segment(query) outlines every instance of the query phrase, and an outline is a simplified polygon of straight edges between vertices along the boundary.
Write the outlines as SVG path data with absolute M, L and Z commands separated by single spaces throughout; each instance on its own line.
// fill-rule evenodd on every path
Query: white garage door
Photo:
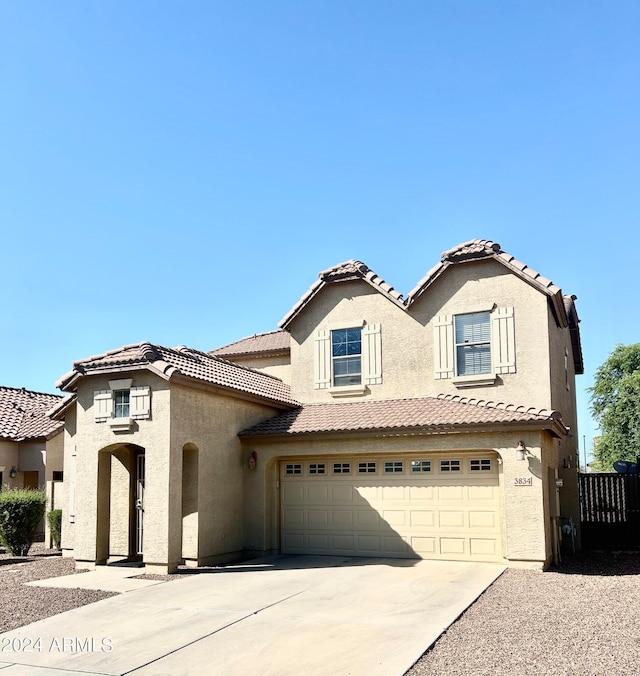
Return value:
M 501 560 L 498 468 L 495 454 L 479 454 L 433 455 L 423 456 L 288 460 L 281 463 L 280 473 L 281 499 L 281 536 L 283 553 L 292 553 L 486 561 Z

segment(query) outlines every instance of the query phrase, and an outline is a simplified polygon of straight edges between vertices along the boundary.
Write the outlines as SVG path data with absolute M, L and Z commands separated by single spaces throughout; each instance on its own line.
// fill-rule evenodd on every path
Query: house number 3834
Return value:
M 514 485 L 517 486 L 532 486 L 532 477 L 515 477 L 514 480 Z

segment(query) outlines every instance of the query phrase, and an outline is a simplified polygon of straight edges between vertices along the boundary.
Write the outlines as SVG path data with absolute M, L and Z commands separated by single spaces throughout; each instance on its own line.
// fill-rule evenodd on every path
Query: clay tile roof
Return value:
M 321 289 L 330 283 L 358 280 L 364 281 L 377 291 L 381 293 L 396 305 L 404 308 L 403 296 L 361 261 L 349 260 L 332 267 L 319 273 L 319 278 L 284 317 L 278 324 L 282 329 L 286 329 L 293 320 Z
M 23 388 L 13 388 L 0 386 L 0 438 L 18 441 L 43 437 L 50 437 L 62 429 L 62 423 L 58 421 L 51 421 L 46 412 L 63 398 L 58 395 L 42 393 L 27 390 Z
M 232 391 L 245 393 L 287 407 L 299 405 L 291 396 L 289 386 L 279 379 L 259 371 L 235 364 L 220 357 L 183 346 L 171 349 L 146 342 L 130 345 L 82 360 L 74 362 L 74 369 L 59 380 L 57 386 L 68 391 L 72 389 L 78 377 L 100 373 L 120 372 L 144 368 L 152 371 L 168 380 L 173 377 L 180 376 L 207 383 Z
M 290 350 L 290 334 L 280 329 L 274 331 L 256 334 L 215 349 L 208 352 L 209 355 L 225 357 L 234 357 L 250 355 L 266 355 L 289 354 Z
M 502 404 L 489 401 L 470 399 L 447 395 L 435 397 L 341 403 L 311 404 L 283 413 L 241 432 L 241 436 L 251 436 L 288 435 L 367 431 L 387 431 L 422 432 L 457 429 L 462 427 L 535 423 L 543 427 L 556 428 L 561 422 L 558 412 Z

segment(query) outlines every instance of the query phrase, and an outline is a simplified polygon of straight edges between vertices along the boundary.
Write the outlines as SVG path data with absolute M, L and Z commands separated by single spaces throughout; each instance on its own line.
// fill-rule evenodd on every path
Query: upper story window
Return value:
M 362 383 L 362 334 L 362 328 L 352 328 L 331 330 L 332 370 L 332 382 L 333 386 L 358 385 Z
M 114 392 L 114 418 L 125 418 L 129 417 L 130 409 L 130 390 L 118 390 Z
M 436 379 L 451 379 L 456 387 L 470 387 L 495 384 L 498 375 L 511 374 L 516 372 L 514 307 L 497 307 L 489 308 L 485 306 L 466 312 L 440 315 L 434 318 L 434 374 Z
M 132 379 L 109 380 L 109 389 L 94 391 L 93 406 L 93 413 L 95 422 L 106 422 L 115 431 L 129 431 L 133 425 L 131 421 L 150 418 L 150 386 L 133 386 Z
M 489 312 L 478 312 L 454 316 L 455 328 L 456 362 L 456 375 L 471 375 L 486 374 L 491 372 L 491 329 Z
M 352 396 L 364 393 L 367 386 L 382 384 L 382 349 L 380 324 L 363 321 L 350 323 L 329 324 L 328 328 L 318 329 L 314 339 L 314 389 L 327 389 L 332 396 Z

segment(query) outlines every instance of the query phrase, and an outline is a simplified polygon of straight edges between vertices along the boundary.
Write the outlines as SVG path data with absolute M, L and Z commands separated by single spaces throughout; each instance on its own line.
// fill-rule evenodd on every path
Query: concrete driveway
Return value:
M 186 574 L 184 579 L 141 588 L 0 635 L 0 673 L 4 676 L 53 676 L 91 674 L 151 676 L 236 675 L 369 675 L 401 676 L 457 617 L 503 572 L 504 567 L 496 564 L 338 557 L 278 556 L 212 569 L 212 573 Z

